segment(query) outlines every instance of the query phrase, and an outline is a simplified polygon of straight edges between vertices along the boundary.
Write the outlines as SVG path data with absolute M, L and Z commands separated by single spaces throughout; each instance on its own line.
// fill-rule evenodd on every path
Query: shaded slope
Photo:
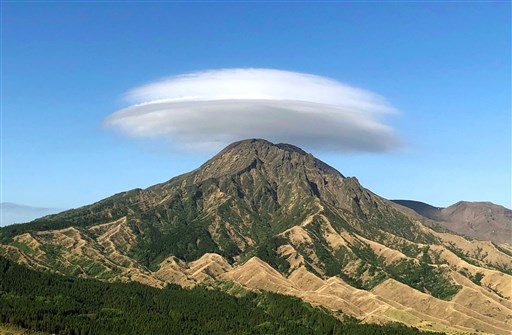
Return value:
M 436 207 L 422 202 L 410 200 L 390 200 L 393 202 L 411 209 L 423 216 L 430 219 L 438 221 L 443 219 L 442 208 Z

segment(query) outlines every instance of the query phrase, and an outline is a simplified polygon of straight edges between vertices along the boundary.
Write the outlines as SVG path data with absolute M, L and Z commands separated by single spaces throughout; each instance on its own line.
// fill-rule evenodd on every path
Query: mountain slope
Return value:
M 512 210 L 506 208 L 489 202 L 469 202 L 461 201 L 446 208 L 439 208 L 421 202 L 406 200 L 392 200 L 393 202 L 411 209 L 423 216 L 427 218 L 435 221 L 443 227 L 462 235 L 481 240 L 493 241 L 498 244 L 506 243 L 512 246 Z
M 375 326 L 356 323 L 352 320 L 341 322 L 321 308 L 315 308 L 295 298 L 269 293 L 256 295 L 245 291 L 243 296 L 235 297 L 217 290 L 208 290 L 201 288 L 186 290 L 174 285 L 162 290 L 156 289 L 138 284 L 105 283 L 94 280 L 72 279 L 52 274 L 40 273 L 22 267 L 0 257 L 0 287 L 3 295 L 9 295 L 8 303 L 0 303 L 0 321 L 54 334 L 234 334 L 366 334 L 370 333 L 385 334 L 428 334 L 402 325 Z M 5 326 L 0 323 L 0 334 L 36 334 L 28 331 Z
M 417 213 L 429 219 L 437 221 L 443 220 L 442 208 L 436 207 L 422 202 L 410 200 L 390 200 L 393 202 L 411 209 Z
M 512 327 L 509 318 L 512 263 L 510 254 L 488 242 L 470 241 L 453 234 L 437 232 L 422 224 L 416 217 L 397 210 L 388 201 L 363 188 L 356 179 L 347 177 L 299 148 L 286 144 L 273 144 L 264 140 L 247 140 L 232 144 L 196 170 L 143 190 L 138 189 L 118 194 L 88 206 L 39 219 L 24 225 L 16 225 L 0 229 L 0 254 L 36 269 L 49 270 L 68 275 L 91 277 L 107 280 L 138 281 L 158 288 L 174 282 L 187 287 L 203 284 L 216 286 L 220 282 L 234 282 L 250 289 L 275 291 L 297 296 L 307 301 L 349 314 L 370 322 L 398 321 L 424 328 L 451 332 L 478 330 L 505 335 Z M 397 299 L 402 292 L 425 299 L 437 309 L 423 310 L 424 306 Z M 491 304 L 475 312 L 467 302 L 490 300 Z M 303 282 L 296 284 L 297 278 L 306 278 L 316 283 L 312 288 Z M 349 297 L 342 292 L 354 292 Z

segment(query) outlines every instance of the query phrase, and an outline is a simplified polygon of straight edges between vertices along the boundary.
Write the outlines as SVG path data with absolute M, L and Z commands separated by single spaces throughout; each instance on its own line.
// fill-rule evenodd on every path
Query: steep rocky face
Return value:
M 311 302 L 344 311 L 367 321 L 393 320 L 423 325 L 417 318 L 424 317 L 444 330 L 449 329 L 450 321 L 441 326 L 435 322 L 444 316 L 439 310 L 465 308 L 457 329 L 493 329 L 492 322 L 484 318 L 491 308 L 501 309 L 495 313 L 500 319 L 497 333 L 506 333 L 512 321 L 504 317 L 510 308 L 510 276 L 512 272 L 511 251 L 486 242 L 470 241 L 452 234 L 437 232 L 423 225 L 415 216 L 396 210 L 390 203 L 362 187 L 356 179 L 347 177 L 297 147 L 287 144 L 273 144 L 264 140 L 247 140 L 232 144 L 196 170 L 143 190 L 138 189 L 118 194 L 91 205 L 50 216 L 26 224 L 0 228 L 0 254 L 37 269 L 56 271 L 67 275 L 93 277 L 105 280 L 134 280 L 158 287 L 175 282 L 187 287 L 203 283 L 214 285 L 219 281 L 231 281 L 250 289 L 267 289 L 299 296 Z M 423 305 L 394 299 L 406 288 L 439 308 L 434 311 L 424 309 Z M 487 293 L 497 303 L 481 311 L 482 317 L 470 313 L 466 297 L 473 302 L 485 299 Z M 312 289 L 306 281 L 295 282 L 299 278 L 308 278 L 319 285 Z M 361 301 L 363 296 L 373 302 Z
M 489 202 L 471 202 L 461 201 L 446 208 L 439 208 L 421 202 L 405 200 L 392 200 L 398 204 L 407 207 L 413 210 L 417 213 L 429 219 L 433 220 L 441 226 L 462 235 L 481 240 L 485 240 L 492 241 L 498 244 L 505 243 L 512 246 L 512 210 L 506 208 Z

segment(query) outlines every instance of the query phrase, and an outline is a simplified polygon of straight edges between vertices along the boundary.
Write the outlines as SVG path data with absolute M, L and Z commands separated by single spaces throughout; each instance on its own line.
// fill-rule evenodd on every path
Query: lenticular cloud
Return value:
M 222 69 L 188 74 L 172 77 L 136 88 L 126 94 L 126 98 L 132 105 L 109 116 L 104 123 L 134 137 L 165 137 L 180 146 L 216 149 L 233 141 L 249 138 L 263 138 L 276 142 L 285 142 L 311 149 L 330 151 L 343 151 L 384 152 L 396 148 L 398 144 L 392 128 L 380 122 L 381 116 L 395 111 L 383 98 L 369 91 L 348 86 L 334 80 L 315 75 L 268 69 Z

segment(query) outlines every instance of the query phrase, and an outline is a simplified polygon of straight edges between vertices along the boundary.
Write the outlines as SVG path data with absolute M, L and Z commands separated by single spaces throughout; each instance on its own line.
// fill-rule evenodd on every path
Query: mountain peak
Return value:
M 289 152 L 294 152 L 298 153 L 302 155 L 306 155 L 309 154 L 302 149 L 296 146 L 286 143 L 279 143 L 275 144 L 267 140 L 263 139 L 244 139 L 246 140 L 241 140 L 233 143 L 229 145 L 218 154 L 225 152 L 235 150 L 247 150 L 248 148 L 261 149 L 277 148 Z
M 239 176 L 246 173 L 252 174 L 258 171 L 258 174 L 266 176 L 265 180 L 276 182 L 284 179 L 291 180 L 301 176 L 306 179 L 317 179 L 320 184 L 324 183 L 323 179 L 344 178 L 342 174 L 332 167 L 314 157 L 300 148 L 290 144 L 283 143 L 275 144 L 269 141 L 262 139 L 248 139 L 232 143 L 229 145 L 195 171 L 196 181 L 205 180 L 227 176 Z M 316 174 L 317 176 L 313 178 L 311 174 Z M 321 177 L 327 175 L 331 177 Z

